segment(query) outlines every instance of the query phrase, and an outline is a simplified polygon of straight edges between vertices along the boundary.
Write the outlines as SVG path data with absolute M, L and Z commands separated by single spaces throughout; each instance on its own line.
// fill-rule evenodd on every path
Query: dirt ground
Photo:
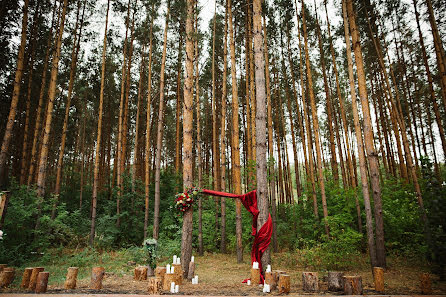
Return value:
M 199 285 L 193 285 L 189 282 L 184 281 L 180 288 L 180 295 L 201 295 L 214 296 L 218 295 L 235 296 L 261 296 L 266 294 L 262 293 L 262 287 L 257 285 L 249 286 L 241 282 L 250 276 L 250 270 L 249 257 L 245 256 L 244 263 L 238 264 L 235 255 L 209 254 L 201 257 L 195 255 L 196 273 L 199 277 Z M 113 273 L 107 272 L 103 281 L 103 290 L 97 291 L 88 289 L 89 277 L 77 280 L 77 289 L 68 291 L 63 289 L 63 282 L 49 284 L 47 293 L 52 294 L 72 293 L 81 294 L 147 294 L 147 281 L 133 281 L 132 267 L 128 267 L 124 262 L 122 271 Z M 389 267 L 385 273 L 385 295 L 415 295 L 420 294 L 419 281 L 419 274 L 426 271 L 426 267 L 411 264 L 410 266 L 403 260 L 393 262 L 389 260 Z M 326 271 L 319 271 L 320 292 L 312 294 L 303 292 L 301 276 L 302 271 L 313 271 L 309 269 L 289 264 L 293 261 L 283 255 L 277 253 L 272 260 L 272 269 L 285 270 L 291 277 L 291 291 L 290 296 L 305 295 L 340 295 L 340 292 L 329 292 L 325 281 Z M 357 270 L 344 271 L 346 275 L 362 275 L 364 294 L 369 295 L 378 294 L 374 290 L 373 279 L 370 268 L 361 264 Z M 446 281 L 440 281 L 432 275 L 432 288 L 435 295 L 446 294 Z M 8 289 L 2 289 L 1 293 L 25 293 L 26 291 L 18 289 L 18 285 Z M 17 271 L 17 278 L 21 278 L 21 271 Z M 277 290 L 268 295 L 279 295 Z

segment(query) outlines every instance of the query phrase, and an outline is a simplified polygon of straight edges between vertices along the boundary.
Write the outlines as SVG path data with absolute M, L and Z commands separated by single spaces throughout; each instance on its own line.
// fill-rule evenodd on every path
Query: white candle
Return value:
M 177 256 L 175 254 L 173 257 L 173 264 L 177 264 L 176 263 Z
M 170 274 L 170 266 L 168 263 L 166 266 L 166 273 L 169 274 Z
M 271 265 L 268 265 L 266 271 L 267 272 L 271 272 Z
M 175 282 L 171 282 L 171 286 L 170 291 L 171 293 L 175 293 Z
M 181 264 L 179 256 L 177 259 L 177 263 L 175 264 L 179 264 L 177 265 Z
M 195 283 L 198 284 L 198 275 L 195 275 Z
M 270 285 L 269 284 L 265 285 L 267 286 L 267 293 L 270 293 Z
M 191 262 L 194 262 L 194 256 L 191 257 Z
M 247 285 L 251 285 L 251 280 L 247 280 Z
M 172 266 L 171 268 L 171 272 L 169 273 L 173 274 L 174 272 L 174 268 L 176 267 Z
M 192 284 L 197 284 L 195 282 L 195 278 L 192 279 Z
M 173 293 L 179 293 L 179 285 L 175 285 L 175 292 Z

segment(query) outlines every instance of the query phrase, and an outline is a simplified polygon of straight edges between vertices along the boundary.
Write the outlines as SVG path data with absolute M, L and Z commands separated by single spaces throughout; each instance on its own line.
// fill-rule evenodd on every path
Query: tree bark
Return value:
M 194 17 L 194 11 L 195 5 L 194 0 L 187 0 L 186 36 L 186 73 L 184 87 L 183 123 L 183 186 L 185 190 L 191 187 L 193 182 L 192 158 L 193 142 L 193 87 L 194 71 L 193 67 L 194 53 L 194 31 L 193 27 Z M 183 276 L 187 277 L 192 254 L 192 240 L 193 218 L 193 208 L 191 207 L 184 213 L 183 218 L 181 253 Z
M 160 175 L 162 140 L 163 128 L 164 106 L 164 97 L 165 75 L 165 68 L 167 48 L 167 38 L 168 28 L 170 13 L 170 0 L 168 0 L 164 32 L 163 51 L 161 64 L 160 83 L 160 99 L 159 104 L 158 123 L 157 132 L 155 173 L 155 188 L 154 211 L 153 236 L 154 239 L 158 239 L 159 235 L 159 218 L 160 196 Z
M 21 84 L 23 73 L 25 48 L 26 44 L 27 34 L 28 16 L 28 12 L 29 0 L 25 0 L 23 8 L 23 12 L 21 34 L 21 40 L 18 53 L 17 64 L 17 68 L 15 74 L 13 93 L 8 118 L 6 125 L 1 147 L 0 156 L 0 187 L 4 187 L 6 185 L 6 181 L 1 179 L 5 178 L 5 175 L 7 163 L 7 156 L 16 114 L 17 112 L 17 105 L 19 100 Z
M 236 73 L 235 50 L 232 13 L 232 9 L 231 0 L 228 0 L 229 26 L 231 60 L 231 68 L 232 90 L 232 136 L 231 147 L 232 167 L 232 171 L 234 190 L 234 194 L 241 194 L 241 183 L 240 160 L 239 134 L 238 111 L 239 108 L 238 103 L 238 93 Z M 240 199 L 236 199 L 236 230 L 237 252 L 237 263 L 242 263 L 243 259 L 242 232 L 241 203 Z
M 106 56 L 107 35 L 108 23 L 108 17 L 110 0 L 108 0 L 107 3 L 106 21 L 105 25 L 103 45 L 102 59 L 101 78 L 101 85 L 99 105 L 98 121 L 97 136 L 95 154 L 94 176 L 92 194 L 91 226 L 90 232 L 89 243 L 91 247 L 94 242 L 96 221 L 97 196 L 99 177 L 99 153 L 101 145 L 102 124 L 103 110 L 104 91 L 105 85 L 105 78 Z

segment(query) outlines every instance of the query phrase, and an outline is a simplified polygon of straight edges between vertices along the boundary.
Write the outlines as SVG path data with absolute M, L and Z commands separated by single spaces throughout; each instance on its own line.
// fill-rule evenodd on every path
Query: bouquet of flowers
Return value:
M 176 194 L 176 208 L 178 211 L 185 212 L 191 207 L 194 202 L 195 199 L 201 191 L 202 190 L 196 187 L 192 187 L 188 189 L 183 193 L 180 193 Z

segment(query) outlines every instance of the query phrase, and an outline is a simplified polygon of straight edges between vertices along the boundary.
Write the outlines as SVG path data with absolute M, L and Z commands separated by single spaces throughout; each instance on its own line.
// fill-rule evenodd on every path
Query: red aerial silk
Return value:
M 212 190 L 203 189 L 202 193 L 209 195 L 221 197 L 234 198 L 239 198 L 246 209 L 251 213 L 253 217 L 252 226 L 252 235 L 255 236 L 252 248 L 251 257 L 251 262 L 258 262 L 260 271 L 262 272 L 261 256 L 268 247 L 271 241 L 272 231 L 272 221 L 270 213 L 265 224 L 264 224 L 257 233 L 257 220 L 259 213 L 257 206 L 257 199 L 256 190 L 250 192 L 242 195 L 238 195 L 230 193 L 214 191 Z M 261 272 L 261 283 L 263 283 L 263 275 Z

